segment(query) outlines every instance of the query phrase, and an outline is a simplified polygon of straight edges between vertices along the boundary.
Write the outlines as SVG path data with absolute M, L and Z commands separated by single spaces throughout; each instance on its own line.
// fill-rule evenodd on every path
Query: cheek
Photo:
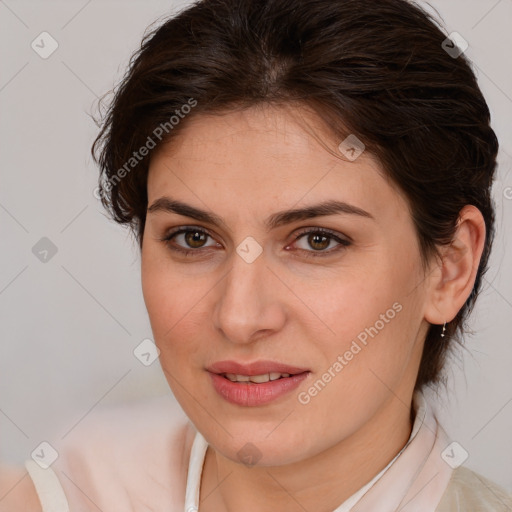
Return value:
M 411 254 L 402 256 L 389 254 L 380 258 L 380 263 L 371 265 L 363 272 L 344 273 L 342 277 L 330 279 L 328 285 L 306 292 L 312 308 L 327 327 L 322 349 L 330 362 L 334 363 L 337 357 L 346 353 L 350 361 L 349 365 L 355 369 L 369 366 L 388 375 L 405 364 L 415 341 L 416 330 L 421 320 L 421 287 L 416 286 L 420 279 L 421 273 L 416 259 Z M 363 374 L 357 373 L 360 379 Z
M 200 349 L 197 345 L 198 333 L 207 326 L 203 311 L 205 298 L 205 290 L 208 286 L 200 279 L 191 279 L 184 276 L 166 259 L 151 251 L 147 248 L 142 255 L 141 275 L 143 296 L 148 313 L 155 342 L 161 352 L 161 362 L 168 368 L 176 366 L 178 361 L 182 361 L 184 357 L 188 357 Z
M 324 364 L 319 366 L 315 379 L 321 380 L 317 387 L 323 390 L 315 396 L 307 407 L 308 416 L 314 424 L 314 418 L 325 415 L 327 410 L 333 425 L 339 425 L 345 435 L 356 426 L 389 395 L 390 389 L 395 390 L 415 359 L 415 331 L 411 326 L 417 321 L 418 309 L 414 298 L 401 296 L 396 289 L 388 286 L 381 280 L 378 287 L 365 285 L 359 280 L 357 286 L 340 286 L 338 294 L 331 294 L 330 308 L 324 307 L 323 312 L 330 314 L 323 318 L 334 332 L 316 339 L 316 348 L 322 352 Z M 346 419 L 346 411 L 351 411 L 351 420 Z M 327 299 L 318 295 L 318 301 Z
M 162 322 L 163 311 L 167 309 L 166 301 L 169 300 L 165 291 L 167 287 L 165 284 L 166 276 L 162 276 L 161 267 L 158 263 L 152 251 L 147 247 L 148 243 L 144 242 L 142 253 L 141 272 L 141 281 L 144 300 L 154 332 Z
M 182 310 L 185 304 L 183 289 L 178 275 L 169 268 L 169 262 L 158 256 L 157 252 L 148 246 L 143 248 L 141 272 L 142 290 L 146 307 L 157 346 L 161 343 L 164 336 L 178 321 L 183 314 Z
M 327 279 L 319 286 L 306 290 L 302 289 L 300 294 L 304 295 L 313 312 L 330 328 L 333 339 L 351 339 L 378 320 L 380 315 L 390 308 L 397 299 L 397 295 L 393 290 L 392 278 L 388 275 L 379 279 L 378 272 L 359 272 L 343 272 L 338 276 L 333 276 Z

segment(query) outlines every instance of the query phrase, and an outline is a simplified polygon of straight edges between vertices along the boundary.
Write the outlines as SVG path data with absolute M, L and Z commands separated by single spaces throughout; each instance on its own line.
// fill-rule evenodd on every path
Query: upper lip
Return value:
M 213 363 L 213 364 L 207 367 L 207 370 L 213 373 L 220 374 L 228 373 L 233 374 L 249 376 L 260 375 L 273 372 L 278 373 L 298 374 L 309 370 L 306 369 L 277 362 L 264 360 L 247 363 L 243 363 L 230 360 L 226 360 Z

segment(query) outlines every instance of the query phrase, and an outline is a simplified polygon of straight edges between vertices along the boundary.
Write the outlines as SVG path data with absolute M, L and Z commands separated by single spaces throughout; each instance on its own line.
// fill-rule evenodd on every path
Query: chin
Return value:
M 243 464 L 249 467 L 263 467 L 280 466 L 294 463 L 303 459 L 311 451 L 315 450 L 303 440 L 311 437 L 296 431 L 292 432 L 283 429 L 277 434 L 277 430 L 269 435 L 272 429 L 254 429 L 249 432 L 244 428 L 240 428 L 238 433 L 234 427 L 226 426 L 231 436 L 222 431 L 221 438 L 218 437 L 218 431 L 211 437 L 206 431 L 204 436 L 215 450 L 224 457 L 234 462 Z M 293 434 L 298 435 L 302 438 L 293 438 Z

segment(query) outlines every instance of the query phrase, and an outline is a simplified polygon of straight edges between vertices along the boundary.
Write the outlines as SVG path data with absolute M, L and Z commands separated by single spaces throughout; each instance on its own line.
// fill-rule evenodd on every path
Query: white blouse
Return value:
M 38 493 L 43 512 L 115 512 L 152 510 L 156 512 L 198 512 L 201 476 L 208 443 L 185 416 L 176 422 L 176 413 L 163 398 L 146 405 L 132 406 L 104 412 L 75 432 L 63 445 L 58 447 L 59 457 L 50 468 L 44 469 L 31 459 L 24 463 Z M 466 512 L 471 511 L 512 512 L 512 497 L 501 488 L 473 471 L 454 465 L 450 458 L 450 440 L 438 423 L 428 403 L 422 393 L 416 392 L 413 401 L 415 418 L 411 436 L 403 449 L 374 478 L 332 512 Z
M 185 503 L 185 512 L 197 512 L 199 507 L 200 495 L 199 497 L 202 470 L 208 444 L 202 435 L 198 432 L 195 437 L 191 452 L 188 474 Z M 420 396 L 417 405 L 418 406 L 412 431 L 408 441 L 402 449 L 389 463 L 386 467 L 382 470 L 370 481 L 335 509 L 333 512 L 350 512 L 352 508 L 369 490 L 380 478 L 397 459 L 415 437 L 424 420 L 426 412 L 426 402 Z

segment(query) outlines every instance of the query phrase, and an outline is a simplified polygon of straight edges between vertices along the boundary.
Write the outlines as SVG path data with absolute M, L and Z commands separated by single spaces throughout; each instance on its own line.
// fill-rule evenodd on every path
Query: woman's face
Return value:
M 409 407 L 428 323 L 423 318 L 429 295 L 412 220 L 405 199 L 384 176 L 377 162 L 365 151 L 356 160 L 331 155 L 289 110 L 267 107 L 222 115 L 191 118 L 178 138 L 152 155 L 148 179 L 148 211 L 142 247 L 142 286 L 155 340 L 160 352 L 160 361 L 173 392 L 192 422 L 216 450 L 233 461 L 251 459 L 261 465 L 281 465 L 314 456 L 362 431 L 368 423 Z M 332 141 L 315 117 L 302 112 L 309 124 L 334 151 L 341 141 Z

